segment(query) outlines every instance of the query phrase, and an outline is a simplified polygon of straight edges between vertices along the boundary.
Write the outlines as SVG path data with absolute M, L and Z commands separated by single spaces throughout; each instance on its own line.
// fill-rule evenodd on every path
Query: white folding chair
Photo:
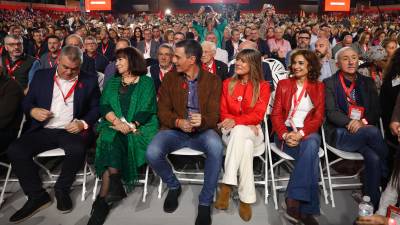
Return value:
M 51 172 L 48 168 L 38 161 L 38 158 L 56 157 L 60 157 L 65 156 L 65 154 L 64 150 L 60 148 L 50 150 L 46 151 L 39 154 L 33 158 L 34 161 L 39 167 L 43 169 L 49 178 L 49 180 L 45 181 L 42 182 L 45 183 L 56 183 L 57 179 L 59 176 L 59 174 L 55 174 Z M 83 173 L 79 173 L 75 175 L 81 177 L 81 178 L 75 180 L 75 181 L 80 182 L 82 182 L 82 186 L 81 201 L 85 201 L 86 188 L 87 176 L 93 175 L 94 173 L 93 174 L 85 159 L 85 163 Z
M 104 86 L 104 82 L 105 74 L 100 72 L 97 72 L 98 79 L 98 83 L 101 93 L 103 90 Z
M 172 163 L 167 159 L 167 160 L 170 164 L 172 168 L 174 174 L 176 174 L 178 180 L 181 181 L 192 182 L 199 183 L 203 183 L 204 181 L 204 177 L 203 179 L 195 178 L 190 178 L 189 176 L 204 176 L 204 172 L 200 172 L 180 171 L 176 170 Z M 170 155 L 183 156 L 203 156 L 205 157 L 204 153 L 200 151 L 185 147 L 177 150 L 170 153 Z M 162 180 L 160 177 L 160 181 L 158 189 L 158 198 L 160 199 L 162 195 Z M 183 177 L 182 175 L 188 176 L 189 177 Z M 198 171 L 199 171 L 197 164 L 196 166 Z
M 144 186 L 142 198 L 142 202 L 145 202 L 148 192 L 148 185 L 149 169 L 149 165 L 146 166 L 145 178 L 143 179 L 138 180 L 138 183 L 143 184 Z M 98 182 L 102 180 L 96 176 L 95 183 L 93 190 L 92 198 L 93 202 L 96 198 L 97 190 L 98 186 Z
M 279 61 L 275 59 L 269 58 L 265 59 L 263 59 L 263 62 L 268 63 L 269 66 L 272 74 L 272 76 L 274 87 L 276 87 L 279 81 L 283 79 L 285 79 L 289 77 L 289 71 L 286 70 L 283 64 Z
M 278 182 L 288 182 L 291 177 L 275 177 L 275 173 L 274 169 L 284 163 L 288 164 L 289 167 L 293 168 L 293 164 L 294 158 L 284 152 L 274 143 L 269 140 L 269 133 L 268 136 L 267 149 L 269 161 L 269 167 L 271 175 L 272 186 L 273 198 L 276 211 L 278 208 L 278 201 L 277 190 L 286 189 L 287 184 L 278 185 Z M 327 192 L 326 189 L 321 162 L 319 162 L 320 176 L 321 181 L 318 183 L 322 186 L 325 203 L 328 204 Z M 276 154 L 279 158 L 278 162 L 272 163 L 272 153 Z M 324 152 L 320 147 L 318 154 L 320 158 L 324 157 Z M 268 132 L 268 124 L 266 124 L 266 132 Z
M 358 170 L 355 174 L 346 176 L 336 175 L 338 176 L 332 176 L 330 171 L 332 166 L 337 163 L 343 160 L 362 161 L 364 160 L 363 156 L 359 153 L 355 152 L 350 152 L 344 151 L 334 147 L 327 144 L 325 135 L 324 126 L 322 126 L 322 137 L 323 145 L 325 156 L 326 163 L 324 170 L 326 169 L 329 188 L 329 192 L 331 202 L 333 207 L 335 207 L 335 204 L 333 192 L 333 188 L 358 187 L 362 186 L 362 184 L 359 180 L 360 173 L 363 169 Z M 328 155 L 328 150 L 338 157 L 335 161 L 329 162 Z M 337 183 L 333 183 L 333 180 L 356 180 L 355 182 Z M 384 134 L 382 121 L 383 120 L 379 119 L 379 123 L 381 130 L 382 135 L 384 139 Z

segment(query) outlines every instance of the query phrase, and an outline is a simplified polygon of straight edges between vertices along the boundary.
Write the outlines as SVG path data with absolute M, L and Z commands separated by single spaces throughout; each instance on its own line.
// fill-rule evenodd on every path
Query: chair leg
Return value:
M 323 193 L 326 205 L 327 204 L 329 204 L 328 200 L 327 195 L 326 187 L 324 177 L 323 175 L 321 162 L 319 162 L 319 167 L 320 171 L 321 181 L 323 189 Z
M 160 177 L 160 182 L 158 188 L 158 199 L 161 199 L 162 193 L 162 180 Z
M 94 201 L 96 199 L 97 189 L 99 180 L 100 179 L 96 177 L 95 182 L 94 188 L 93 189 L 92 200 Z
M 264 196 L 265 194 L 264 198 L 264 202 L 266 206 L 268 203 L 269 194 L 268 185 L 268 165 L 266 160 L 263 160 L 264 164 L 264 192 L 265 190 Z
M 146 170 L 144 184 L 143 196 L 142 201 L 143 203 L 146 202 L 146 197 L 148 193 L 148 189 L 147 191 L 148 185 L 148 181 L 149 171 L 149 167 L 147 164 Z
M 275 181 L 274 172 L 274 168 L 272 163 L 272 159 L 271 152 L 268 156 L 269 158 L 270 170 L 271 174 L 272 186 L 273 202 L 274 200 L 275 209 L 278 210 L 278 207 L 277 194 Z
M 3 185 L 0 197 L 0 208 L 3 203 L 4 201 L 4 196 L 6 188 L 11 172 L 12 168 L 11 163 L 10 165 L 9 163 L 8 168 L 5 181 L 4 180 L 4 185 Z
M 82 189 L 81 197 L 81 201 L 85 201 L 86 189 L 87 173 L 87 168 L 88 166 L 86 160 L 85 162 L 84 169 L 83 174 L 84 172 L 83 176 Z
M 328 178 L 329 192 L 331 203 L 333 208 L 335 207 L 335 203 L 333 194 L 332 181 L 332 180 L 330 172 L 330 166 L 328 158 L 327 152 L 325 149 L 325 157 L 326 167 Z

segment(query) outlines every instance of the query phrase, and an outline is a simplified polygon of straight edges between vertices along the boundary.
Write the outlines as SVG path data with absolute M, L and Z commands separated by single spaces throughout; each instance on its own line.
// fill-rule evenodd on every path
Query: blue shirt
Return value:
M 198 76 L 197 78 L 191 81 L 189 80 L 187 80 L 188 86 L 188 90 L 189 90 L 188 95 L 187 110 L 189 114 L 189 112 L 193 112 L 197 113 L 200 112 L 199 106 L 198 91 Z

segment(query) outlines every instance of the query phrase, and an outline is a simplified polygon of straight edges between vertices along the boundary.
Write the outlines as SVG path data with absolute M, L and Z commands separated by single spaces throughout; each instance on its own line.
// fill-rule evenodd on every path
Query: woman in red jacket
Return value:
M 225 162 L 225 171 L 217 201 L 215 205 L 217 209 L 228 209 L 231 186 L 239 185 L 239 196 L 240 200 L 239 211 L 240 216 L 245 222 L 251 219 L 251 204 L 256 201 L 256 197 L 253 172 L 253 155 L 257 147 L 263 143 L 263 134 L 260 125 L 263 119 L 269 101 L 270 91 L 269 84 L 263 78 L 261 62 L 261 53 L 253 49 L 245 49 L 237 54 L 235 68 L 236 74 L 223 82 L 223 86 L 220 105 L 221 121 L 219 124 L 223 134 L 223 139 L 227 146 Z M 239 172 L 239 182 L 236 180 Z
M 318 154 L 320 145 L 320 138 L 318 131 L 323 121 L 325 110 L 325 95 L 323 83 L 317 81 L 320 74 L 321 66 L 317 57 L 313 52 L 306 50 L 298 50 L 291 55 L 291 78 L 282 80 L 278 83 L 271 117 L 273 129 L 276 133 L 275 138 L 275 142 L 283 151 L 291 156 L 295 159 L 295 166 L 293 170 L 287 187 L 286 200 L 287 211 L 285 215 L 292 222 L 298 223 L 300 221 L 307 225 L 319 224 L 313 216 L 320 214 L 319 201 L 319 188 L 318 184 L 319 176 L 319 158 Z

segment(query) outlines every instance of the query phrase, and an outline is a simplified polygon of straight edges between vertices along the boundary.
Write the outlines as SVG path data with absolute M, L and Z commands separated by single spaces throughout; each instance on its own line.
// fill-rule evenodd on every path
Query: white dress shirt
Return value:
M 54 81 L 53 93 L 50 111 L 53 113 L 53 116 L 48 122 L 45 126 L 45 128 L 56 129 L 65 129 L 65 126 L 73 121 L 74 101 L 74 93 L 72 93 L 70 97 L 64 101 L 63 92 L 65 97 L 74 84 L 78 77 L 71 80 L 66 80 L 62 79 L 58 76 L 58 72 L 56 72 L 56 77 L 61 88 L 61 91 L 58 85 Z
M 214 57 L 216 60 L 224 62 L 226 64 L 228 64 L 228 53 L 227 51 L 220 48 L 217 48 L 216 51 L 215 57 Z
M 309 111 L 314 108 L 313 104 L 308 94 L 306 93 L 305 93 L 302 99 L 301 99 L 296 112 L 294 115 L 292 120 L 296 128 L 303 128 L 304 126 L 304 121 Z M 293 110 L 294 104 L 294 98 L 297 98 L 300 94 L 302 90 L 303 87 L 297 85 L 297 89 L 296 94 L 292 99 L 292 104 L 291 108 L 289 112 L 289 115 L 291 115 Z M 286 120 L 285 123 L 286 126 L 291 127 L 289 120 Z
M 145 44 L 144 48 L 145 46 L 143 57 L 144 55 L 144 59 L 147 59 L 151 57 L 150 55 L 151 45 L 151 40 L 148 44 L 145 40 Z

